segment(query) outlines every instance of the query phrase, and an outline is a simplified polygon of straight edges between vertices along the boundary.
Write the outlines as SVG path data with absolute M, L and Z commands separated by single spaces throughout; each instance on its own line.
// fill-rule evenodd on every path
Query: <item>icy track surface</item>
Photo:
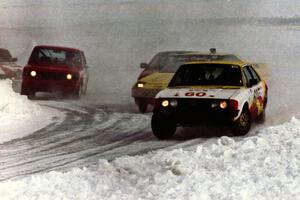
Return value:
M 83 168 L 75 168 L 68 172 L 51 172 L 43 174 L 32 175 L 15 181 L 5 181 L 0 183 L 0 189 L 1 199 L 107 199 L 122 199 L 126 200 L 145 199 L 196 199 L 207 200 L 216 199 L 221 200 L 234 199 L 241 200 L 264 199 L 268 200 L 296 199 L 300 196 L 300 157 L 300 121 L 294 118 L 290 122 L 261 130 L 257 135 L 238 140 L 224 136 L 212 143 L 198 146 L 196 150 L 184 150 L 180 149 L 168 151 L 161 150 L 140 156 L 123 156 L 110 162 L 100 158 L 98 165 L 94 170 Z
M 55 122 L 62 121 L 63 117 L 63 113 L 56 110 L 41 106 L 33 102 L 28 100 L 26 96 L 22 96 L 16 93 L 12 89 L 12 82 L 8 80 L 1 80 L 0 83 L 0 133 L 0 144 L 17 138 L 21 138 L 36 131 L 45 127 L 50 124 Z

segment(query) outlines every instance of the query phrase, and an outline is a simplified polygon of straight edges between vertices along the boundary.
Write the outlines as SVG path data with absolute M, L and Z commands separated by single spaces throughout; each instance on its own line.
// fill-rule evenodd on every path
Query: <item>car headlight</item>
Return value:
M 170 105 L 173 107 L 177 107 L 178 103 L 179 102 L 175 99 L 171 99 L 173 100 L 170 100 Z
M 36 71 L 35 72 L 34 70 L 30 72 L 30 74 L 32 77 L 36 77 L 37 74 Z
M 137 87 L 139 88 L 143 88 L 144 87 L 144 83 L 137 83 Z
M 212 108 L 217 108 L 219 105 L 219 103 L 217 102 L 213 102 L 211 105 Z
M 168 107 L 169 105 L 169 101 L 167 100 L 163 100 L 162 103 L 163 108 L 164 107 Z
M 69 81 L 70 80 L 72 79 L 72 75 L 71 74 L 67 74 L 66 77 Z
M 219 105 L 221 109 L 226 109 L 228 105 L 226 101 L 221 101 Z

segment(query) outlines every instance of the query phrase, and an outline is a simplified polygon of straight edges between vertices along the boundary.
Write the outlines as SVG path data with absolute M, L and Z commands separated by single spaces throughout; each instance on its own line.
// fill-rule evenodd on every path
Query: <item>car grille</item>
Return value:
M 58 73 L 50 72 L 44 73 L 46 72 L 37 72 L 37 79 L 50 80 L 62 80 L 66 79 L 66 74 L 64 73 Z
M 180 99 L 178 103 L 178 110 L 182 111 L 183 112 L 187 112 L 191 113 L 198 112 L 208 112 L 212 110 L 211 106 L 212 100 L 206 99 Z

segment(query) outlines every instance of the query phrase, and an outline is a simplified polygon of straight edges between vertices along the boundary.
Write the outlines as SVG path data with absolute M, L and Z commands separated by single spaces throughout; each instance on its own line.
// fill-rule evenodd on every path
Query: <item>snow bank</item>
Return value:
M 110 162 L 100 159 L 97 170 L 81 169 L 74 169 L 66 173 L 56 172 L 34 175 L 14 181 L 10 180 L 0 183 L 0 193 L 1 199 L 78 199 L 122 199 L 126 200 L 147 199 L 164 200 L 169 199 L 214 200 L 228 200 L 279 199 L 298 199 L 300 194 L 300 121 L 292 118 L 292 121 L 282 125 L 261 130 L 257 135 L 246 138 L 236 138 L 222 137 L 212 144 L 200 145 L 193 151 L 179 150 L 153 152 L 145 155 L 130 157 L 121 157 Z
M 22 96 L 12 91 L 12 82 L 9 80 L 1 80 L 0 83 L 0 131 L 0 143 L 6 142 L 13 139 L 23 137 L 31 133 L 44 127 L 50 123 L 55 116 L 62 116 L 57 111 L 43 107 L 34 102 L 28 100 L 26 96 Z

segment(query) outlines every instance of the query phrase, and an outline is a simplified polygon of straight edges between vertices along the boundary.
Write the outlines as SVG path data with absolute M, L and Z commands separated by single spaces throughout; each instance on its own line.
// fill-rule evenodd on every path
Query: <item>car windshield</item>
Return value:
M 162 72 L 176 72 L 179 67 L 185 63 L 195 61 L 240 61 L 240 59 L 236 56 L 232 54 L 223 55 L 211 54 L 192 54 L 188 53 L 184 54 L 176 53 L 165 53 L 164 55 L 162 52 L 160 56 L 159 54 L 150 62 L 149 67 L 151 69 L 156 69 L 161 71 Z
M 12 57 L 8 50 L 4 49 L 0 49 L 0 62 L 10 62 L 12 58 Z
M 175 86 L 206 86 L 210 85 L 221 86 L 243 86 L 242 77 L 240 67 L 235 65 L 221 64 L 190 64 L 181 66 L 175 74 L 171 81 L 169 85 L 170 87 Z
M 155 55 L 149 64 L 149 69 L 162 70 L 166 68 L 166 66 L 173 66 L 168 68 L 166 71 L 172 72 L 175 72 L 180 65 L 176 63 L 177 59 L 176 58 L 184 53 L 188 53 L 188 50 L 187 52 L 183 52 L 177 51 L 179 52 L 174 51 L 176 52 L 161 52 Z
M 81 64 L 81 57 L 79 52 L 75 51 L 70 51 L 59 49 L 40 48 L 36 48 L 33 52 L 30 58 L 29 63 L 34 64 L 45 64 L 62 65 L 66 65 L 70 67 L 73 66 L 80 66 Z

